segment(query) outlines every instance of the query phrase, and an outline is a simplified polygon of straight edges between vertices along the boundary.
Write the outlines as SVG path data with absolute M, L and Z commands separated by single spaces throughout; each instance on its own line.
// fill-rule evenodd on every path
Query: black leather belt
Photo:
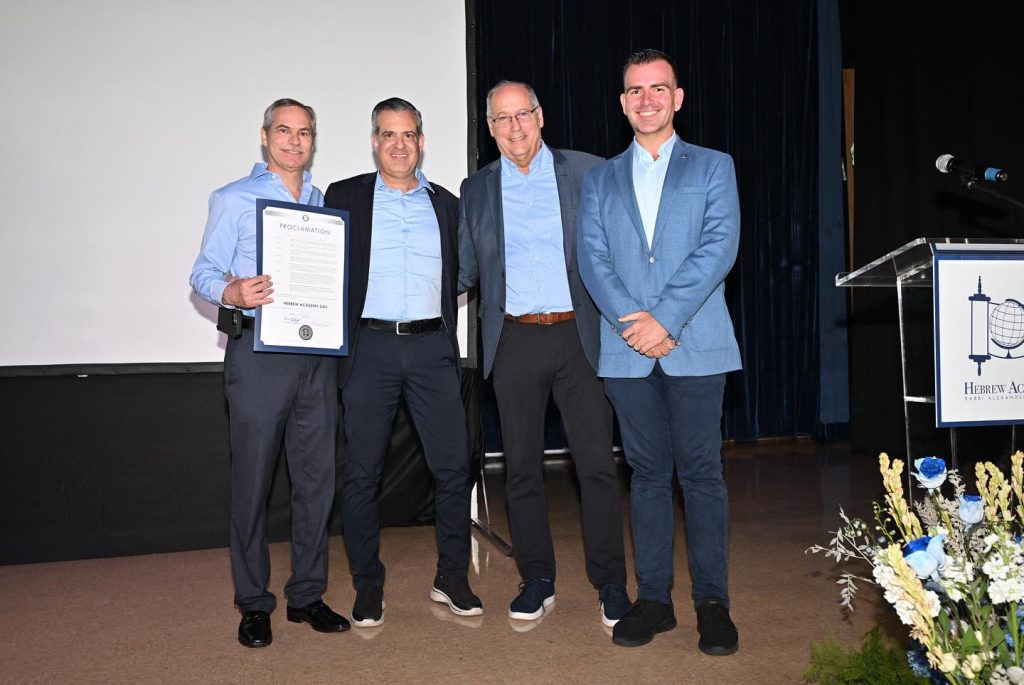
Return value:
M 255 322 L 255 317 L 253 317 L 242 315 L 242 328 L 254 328 Z
M 364 318 L 361 323 L 368 328 L 375 330 L 390 332 L 399 335 L 409 335 L 437 331 L 444 325 L 442 318 L 437 318 L 424 320 L 402 321 L 391 321 L 368 318 Z

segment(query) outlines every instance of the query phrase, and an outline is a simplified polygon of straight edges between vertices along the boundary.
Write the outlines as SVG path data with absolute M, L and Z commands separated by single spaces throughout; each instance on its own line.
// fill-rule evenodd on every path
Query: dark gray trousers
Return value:
M 255 610 L 274 611 L 277 597 L 267 589 L 270 567 L 266 535 L 267 498 L 283 438 L 291 486 L 291 549 L 292 575 L 283 589 L 289 604 L 299 608 L 319 599 L 326 588 L 328 566 L 327 523 L 335 493 L 335 451 L 338 408 L 335 359 L 321 356 L 253 352 L 253 329 L 245 329 L 240 339 L 228 340 L 224 366 L 225 392 L 229 409 L 231 460 L 230 554 L 236 604 L 241 612 Z

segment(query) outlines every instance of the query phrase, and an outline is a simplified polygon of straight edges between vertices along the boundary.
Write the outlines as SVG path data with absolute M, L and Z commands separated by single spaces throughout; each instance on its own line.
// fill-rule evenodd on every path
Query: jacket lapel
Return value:
M 575 197 L 577 190 L 574 186 L 573 179 L 567 160 L 560 150 L 550 149 L 553 158 L 563 234 L 563 244 L 566 267 L 571 270 L 571 255 L 575 254 Z
M 632 145 L 625 152 L 612 162 L 615 166 L 615 176 L 620 193 L 634 228 L 643 246 L 647 247 L 647 240 L 633 186 L 632 177 L 632 162 L 633 154 Z
M 677 216 L 676 205 L 683 198 L 674 190 L 680 186 L 685 168 L 685 161 L 687 157 L 684 144 L 681 139 L 677 138 L 669 163 L 661 193 L 652 244 L 652 252 L 656 249 L 661 241 L 662 234 L 665 233 L 664 227 L 670 217 Z

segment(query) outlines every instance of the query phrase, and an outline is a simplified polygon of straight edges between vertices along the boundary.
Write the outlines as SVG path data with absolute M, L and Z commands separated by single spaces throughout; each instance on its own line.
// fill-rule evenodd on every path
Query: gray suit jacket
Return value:
M 475 285 L 479 286 L 478 316 L 481 321 L 483 344 L 483 368 L 485 377 L 490 375 L 504 320 L 506 295 L 505 264 L 505 242 L 503 222 L 500 158 L 464 181 L 460 193 L 459 250 L 459 290 L 464 292 Z M 560 204 L 567 275 L 578 329 L 584 350 L 592 366 L 596 369 L 599 351 L 599 314 L 578 273 L 575 225 L 582 178 L 585 172 L 604 160 L 586 153 L 549 148 L 553 157 Z

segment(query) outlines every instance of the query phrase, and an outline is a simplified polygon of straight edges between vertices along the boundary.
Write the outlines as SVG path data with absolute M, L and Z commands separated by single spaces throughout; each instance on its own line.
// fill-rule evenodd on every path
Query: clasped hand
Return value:
M 632 322 L 621 334 L 623 339 L 637 352 L 651 358 L 657 359 L 666 356 L 676 347 L 677 343 L 674 339 L 670 337 L 668 332 L 649 312 L 639 311 L 624 315 L 618 320 L 623 323 Z

